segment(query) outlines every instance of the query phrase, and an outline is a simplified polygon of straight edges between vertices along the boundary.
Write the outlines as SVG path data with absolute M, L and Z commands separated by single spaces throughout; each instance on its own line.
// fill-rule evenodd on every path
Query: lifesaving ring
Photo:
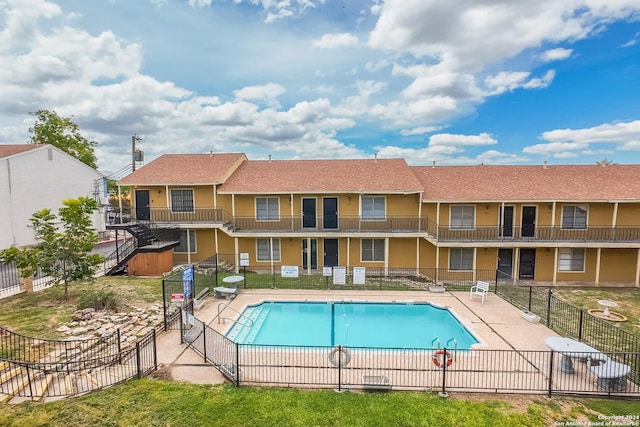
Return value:
M 451 366 L 453 359 L 452 355 L 450 352 L 443 350 L 437 350 L 433 355 L 432 359 L 435 366 L 444 368 L 445 363 L 447 367 Z
M 336 345 L 330 350 L 328 357 L 330 362 L 335 366 L 344 366 L 348 365 L 351 359 L 351 354 L 349 350 L 344 346 L 340 346 Z

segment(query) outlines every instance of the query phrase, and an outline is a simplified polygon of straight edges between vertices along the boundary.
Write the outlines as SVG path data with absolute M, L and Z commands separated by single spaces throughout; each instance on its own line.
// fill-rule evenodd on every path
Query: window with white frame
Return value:
M 189 189 L 173 189 L 170 191 L 171 195 L 171 208 L 172 212 L 194 212 L 194 203 L 193 190 Z
M 275 197 L 260 197 L 255 199 L 256 201 L 256 220 L 279 220 L 279 198 Z
M 179 253 L 188 253 L 186 252 L 197 253 L 196 240 L 196 231 L 190 229 L 188 233 L 187 230 L 180 230 L 180 245 L 174 248 L 174 252 Z M 187 236 L 188 234 L 189 245 L 187 245 Z
M 361 200 L 362 220 L 385 220 L 385 197 L 381 196 L 363 196 Z
M 381 262 L 385 260 L 385 243 L 384 239 L 362 239 L 361 244 L 361 255 L 362 261 L 381 261 Z
M 257 255 L 256 257 L 257 261 L 271 261 L 271 242 L 273 246 L 273 261 L 280 261 L 280 239 L 257 239 Z
M 474 248 L 450 248 L 449 253 L 449 270 L 456 271 L 469 271 L 473 269 L 474 252 Z
M 475 207 L 472 205 L 455 205 L 450 208 L 451 217 L 450 228 L 453 229 L 473 229 L 475 225 Z
M 585 252 L 585 248 L 561 248 L 559 251 L 559 256 L 558 271 L 569 272 L 580 272 L 584 271 Z
M 587 229 L 587 210 L 586 206 L 568 205 L 563 207 L 562 216 L 562 229 Z

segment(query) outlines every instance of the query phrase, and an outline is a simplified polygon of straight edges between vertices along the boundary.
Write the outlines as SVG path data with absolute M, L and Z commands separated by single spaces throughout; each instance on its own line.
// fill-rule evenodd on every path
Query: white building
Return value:
M 66 153 L 50 145 L 21 144 L 17 145 L 1 145 L 0 147 L 0 249 L 16 246 L 32 245 L 36 243 L 34 231 L 30 222 L 33 213 L 44 208 L 48 208 L 57 215 L 64 199 L 86 196 L 97 199 L 101 205 L 107 204 L 105 176 Z M 93 215 L 92 221 L 97 232 L 103 233 L 105 229 L 103 209 Z

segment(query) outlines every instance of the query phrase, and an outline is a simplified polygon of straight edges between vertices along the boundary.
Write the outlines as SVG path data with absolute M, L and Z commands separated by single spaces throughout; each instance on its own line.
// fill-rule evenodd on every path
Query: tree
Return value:
M 38 144 L 49 144 L 54 146 L 76 158 L 91 167 L 97 170 L 97 159 L 94 152 L 94 148 L 98 142 L 88 140 L 80 134 L 78 125 L 69 118 L 61 117 L 54 111 L 44 110 L 39 110 L 31 114 L 36 117 L 36 121 L 33 127 L 29 128 L 29 132 L 32 133 L 31 143 Z
M 67 199 L 62 201 L 63 206 L 59 211 L 59 216 L 62 223 L 62 230 L 57 226 L 58 220 L 57 216 L 48 209 L 43 209 L 34 213 L 30 220 L 39 243 L 33 247 L 19 248 L 13 247 L 0 252 L 0 260 L 7 262 L 16 262 L 22 277 L 29 277 L 39 270 L 49 278 L 49 283 L 63 283 L 65 299 L 68 293 L 68 283 L 93 277 L 97 266 L 103 262 L 103 257 L 91 252 L 98 240 L 97 234 L 91 223 L 90 214 L 98 209 L 98 205 L 96 201 L 88 197 L 81 197 L 77 199 Z
M 616 165 L 618 164 L 614 162 L 609 160 L 606 158 L 603 159 L 595 162 L 595 164 L 600 166 L 605 167 L 611 165 Z

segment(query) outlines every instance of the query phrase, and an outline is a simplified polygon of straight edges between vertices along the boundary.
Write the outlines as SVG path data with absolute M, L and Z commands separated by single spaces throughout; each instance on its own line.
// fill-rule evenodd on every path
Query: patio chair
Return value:
M 470 301 L 474 295 L 481 296 L 482 298 L 482 304 L 484 303 L 484 299 L 487 294 L 488 293 L 490 284 L 487 282 L 481 281 L 477 281 L 475 285 L 470 288 Z

